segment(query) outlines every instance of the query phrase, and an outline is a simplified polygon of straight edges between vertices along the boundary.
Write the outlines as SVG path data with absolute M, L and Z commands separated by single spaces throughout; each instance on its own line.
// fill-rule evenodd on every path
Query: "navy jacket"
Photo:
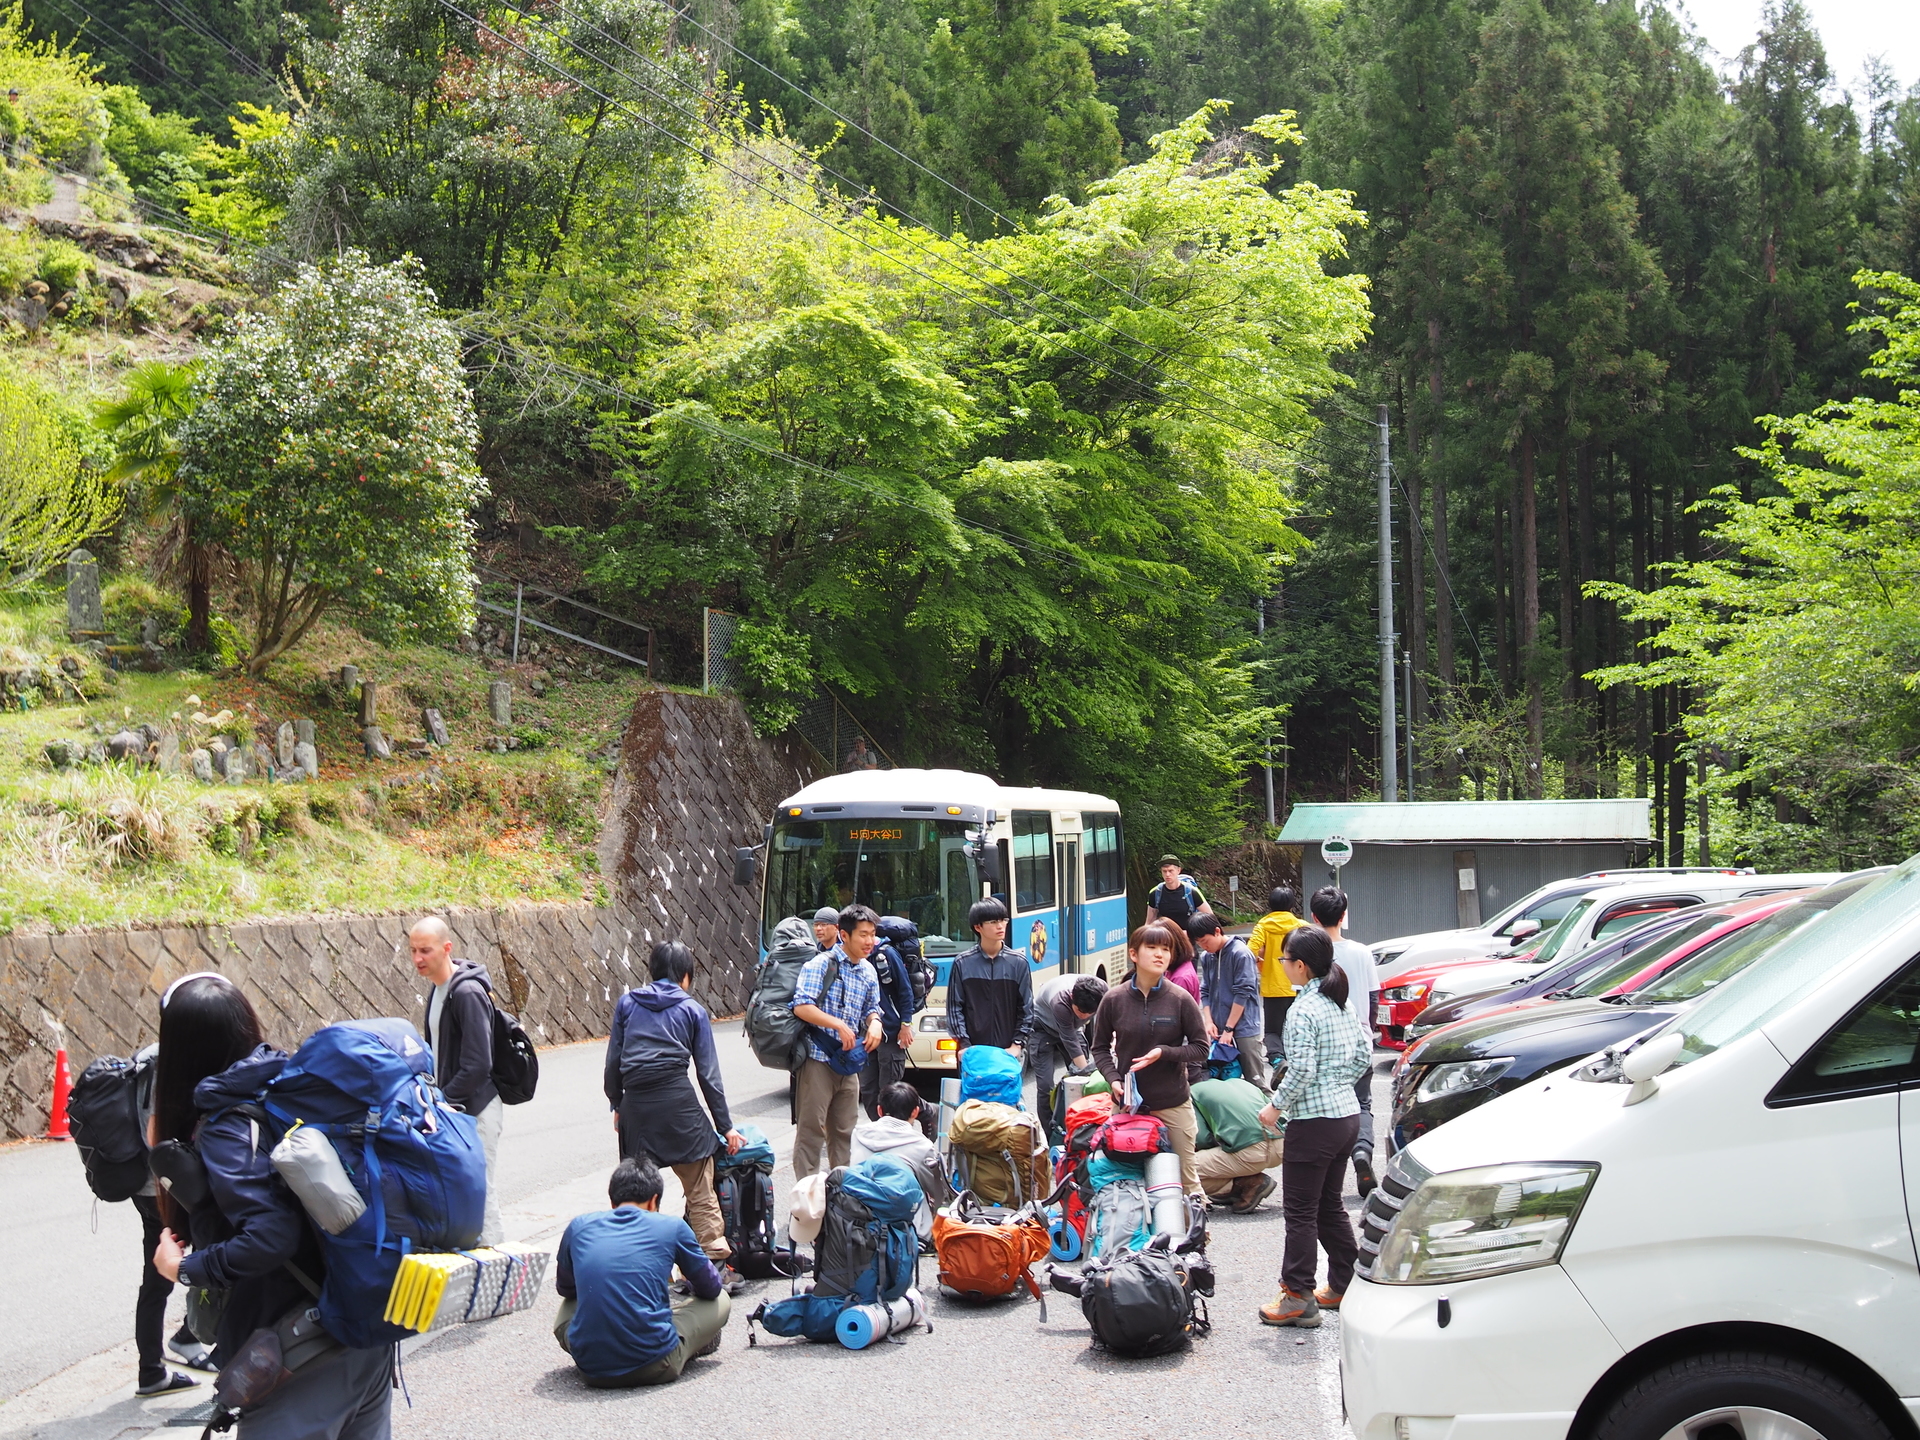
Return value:
M 1026 953 L 1007 945 L 990 959 L 979 945 L 957 956 L 951 965 L 947 983 L 947 1020 L 949 1034 L 960 1040 L 1003 1048 L 1029 1043 L 1034 1017 L 1031 971 Z
M 733 1128 L 707 1011 L 674 982 L 661 980 L 624 994 L 615 1009 L 604 1064 L 602 1089 L 657 1164 L 690 1164 L 713 1154 L 720 1136 Z M 703 1114 L 686 1075 L 691 1062 L 708 1110 Z
M 1259 963 L 1243 940 L 1235 936 L 1230 938 L 1218 953 L 1210 955 L 1203 950 L 1196 956 L 1201 974 L 1201 994 L 1203 1005 L 1217 1027 L 1224 1031 L 1233 1004 L 1243 1005 L 1242 1014 L 1232 1033 L 1237 1036 L 1262 1034 L 1265 1016 L 1261 1005 Z
M 896 1037 L 901 1026 L 911 1021 L 915 1012 L 911 984 L 904 961 L 894 946 L 881 941 L 867 957 L 875 968 L 880 990 L 882 1024 L 885 1037 L 890 1041 Z
M 696 1297 L 711 1300 L 721 1293 L 721 1280 L 684 1220 L 629 1206 L 577 1216 L 566 1228 L 556 1254 L 556 1293 L 578 1303 L 566 1336 L 570 1353 L 579 1370 L 596 1379 L 614 1379 L 662 1359 L 676 1348 L 680 1340 L 673 1321 L 669 1285 L 676 1264 Z
M 255 1329 L 273 1324 L 298 1304 L 311 1303 L 311 1294 L 286 1267 L 291 1263 L 318 1286 L 325 1276 L 319 1243 L 304 1210 L 271 1168 L 268 1138 L 253 1119 L 233 1108 L 256 1100 L 259 1091 L 278 1075 L 289 1057 L 264 1044 L 224 1072 L 201 1081 L 194 1091 L 195 1106 L 203 1115 L 195 1147 L 208 1174 L 212 1200 L 190 1214 L 193 1252 L 181 1262 L 182 1283 L 230 1290 L 220 1327 L 215 1359 L 223 1364 Z

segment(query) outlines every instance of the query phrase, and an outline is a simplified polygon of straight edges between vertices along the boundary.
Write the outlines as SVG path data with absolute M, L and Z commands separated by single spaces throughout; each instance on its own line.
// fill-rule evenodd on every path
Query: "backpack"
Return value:
M 793 1015 L 791 1007 L 801 968 L 820 952 L 807 921 L 797 918 L 784 919 L 776 930 L 776 944 L 759 967 L 745 1017 L 743 1028 L 758 1061 L 768 1068 L 792 1071 L 805 1056 L 803 1023 Z
M 890 1156 L 876 1156 L 830 1172 L 826 1187 L 826 1214 L 815 1246 L 814 1297 L 845 1297 L 852 1303 L 866 1305 L 898 1299 L 914 1284 L 919 1248 L 914 1220 L 923 1192 L 910 1167 Z
M 318 1308 L 325 1328 L 349 1348 L 371 1348 L 395 1342 L 413 1332 L 383 1319 L 401 1262 L 407 1252 L 469 1249 L 481 1230 L 486 1191 L 485 1158 L 474 1119 L 449 1104 L 431 1078 L 433 1056 L 408 1020 L 376 1019 L 333 1024 L 308 1037 L 258 1098 L 267 1131 L 277 1143 L 297 1127 L 324 1136 L 366 1209 L 336 1234 L 315 1216 L 326 1271 Z
M 1023 1062 L 1010 1051 L 993 1046 L 970 1044 L 959 1054 L 960 1099 L 993 1102 L 1016 1108 L 1021 1106 L 1023 1098 Z
M 1083 1096 L 1066 1109 L 1063 1127 L 1065 1147 L 1068 1157 L 1085 1157 L 1095 1150 L 1100 1129 L 1113 1114 L 1113 1101 L 1110 1092 Z
M 1050 1188 L 1050 1166 L 1044 1130 L 1036 1118 L 1012 1106 L 978 1100 L 964 1100 L 949 1120 L 948 1142 L 964 1156 L 965 1187 L 989 1204 L 1017 1206 L 1043 1197 Z
M 504 1104 L 513 1105 L 525 1103 L 534 1098 L 539 1078 L 539 1062 L 535 1047 L 518 1019 L 502 1009 L 490 985 L 470 975 L 467 980 L 481 985 L 489 1004 L 492 1038 L 492 1064 L 489 1076 Z
M 938 1283 L 968 1299 L 992 1299 L 1012 1294 L 1022 1282 L 1041 1304 L 1040 1320 L 1045 1321 L 1045 1300 L 1029 1268 L 1048 1254 L 1051 1247 L 1045 1216 L 1036 1205 L 1026 1205 L 1004 1219 L 984 1213 L 969 1192 L 962 1192 L 950 1208 L 943 1209 L 933 1218 L 932 1235 L 939 1268 Z
M 1169 1354 L 1186 1348 L 1195 1334 L 1205 1334 L 1211 1328 L 1203 1302 L 1197 1301 L 1188 1282 L 1187 1265 L 1162 1242 L 1148 1248 L 1089 1264 L 1079 1278 L 1082 1309 L 1097 1342 L 1116 1355 L 1132 1358 Z
M 715 1193 L 725 1224 L 725 1235 L 732 1252 L 729 1263 L 744 1276 L 754 1279 L 767 1279 L 792 1273 L 786 1266 L 787 1252 L 778 1248 L 772 1182 L 774 1151 L 757 1126 L 747 1125 L 740 1128 L 747 1141 L 736 1154 L 728 1155 L 723 1148 L 715 1157 Z
M 1092 1145 L 1107 1155 L 1118 1157 L 1144 1157 L 1155 1153 L 1170 1152 L 1173 1147 L 1165 1122 L 1148 1113 L 1116 1113 L 1103 1124 Z
M 936 980 L 932 965 L 925 958 L 918 928 L 911 920 L 898 916 L 882 916 L 878 926 L 880 936 L 898 957 L 903 966 L 911 989 L 914 1009 L 916 1013 L 924 1007 Z
M 1112 1258 L 1120 1254 L 1144 1248 L 1153 1238 L 1152 1212 L 1143 1182 L 1135 1179 L 1120 1179 L 1097 1188 L 1088 1207 L 1086 1251 L 1093 1259 Z
M 102 1056 L 89 1063 L 70 1092 L 68 1111 L 72 1138 L 80 1155 L 89 1188 L 98 1199 L 111 1202 L 126 1201 L 138 1193 L 151 1181 L 140 1099 L 142 1090 L 151 1084 L 153 1059 L 150 1055 L 129 1060 L 118 1056 Z

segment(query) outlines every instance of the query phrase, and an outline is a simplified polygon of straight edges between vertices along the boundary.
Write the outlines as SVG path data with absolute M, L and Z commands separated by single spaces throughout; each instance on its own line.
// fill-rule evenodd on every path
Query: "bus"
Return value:
M 955 770 L 895 769 L 855 771 L 818 780 L 781 803 L 765 830 L 759 948 L 763 961 L 781 919 L 859 902 L 881 914 L 903 916 L 917 925 L 936 983 L 915 1023 L 908 1069 L 950 1073 L 957 1068 L 957 1043 L 945 1030 L 945 987 L 953 958 L 977 942 L 966 920 L 971 904 L 989 893 L 1006 900 L 1012 915 L 1008 944 L 1027 950 L 1035 986 L 1058 974 L 1087 974 L 1114 981 L 1123 973 L 1127 930 L 1125 860 L 1119 806 L 1107 797 L 1084 792 L 1002 786 L 986 776 Z M 755 866 L 744 851 L 736 878 L 750 882 Z

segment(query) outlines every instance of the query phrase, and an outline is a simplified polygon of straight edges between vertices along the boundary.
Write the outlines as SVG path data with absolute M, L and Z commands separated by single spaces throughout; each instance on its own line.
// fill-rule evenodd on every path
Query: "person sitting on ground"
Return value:
M 1158 863 L 1163 882 L 1149 892 L 1146 922 L 1169 921 L 1182 928 L 1194 914 L 1211 913 L 1210 906 L 1192 877 L 1183 873 L 1181 862 L 1177 856 L 1165 853 Z
M 1026 952 L 1005 944 L 1011 916 L 1004 901 L 989 896 L 973 903 L 968 921 L 978 938 L 978 944 L 953 959 L 947 984 L 947 1030 L 962 1050 L 975 1043 L 1022 1052 L 1030 1040 L 1034 1014 L 1031 968 Z
M 1245 942 L 1236 936 L 1229 936 L 1216 915 L 1203 913 L 1188 922 L 1189 937 L 1202 953 L 1201 1001 L 1210 1039 L 1229 1038 L 1239 1051 L 1242 1077 L 1264 1091 L 1267 1087 L 1265 1049 L 1262 1036 L 1263 1018 L 1259 990 L 1259 964 Z
M 1163 925 L 1145 925 L 1130 936 L 1129 953 L 1134 970 L 1127 983 L 1108 989 L 1094 1017 L 1093 1056 L 1118 1098 L 1129 1076 L 1136 1084 L 1140 1103 L 1165 1123 L 1181 1165 L 1183 1185 L 1189 1195 L 1202 1193 L 1194 1160 L 1198 1127 L 1187 1080 L 1188 1066 L 1205 1062 L 1208 1046 L 1199 1005 L 1188 993 L 1165 978 L 1173 953 L 1168 932 Z
M 1285 1019 L 1296 995 L 1281 962 L 1287 934 L 1306 923 L 1296 912 L 1300 909 L 1299 897 L 1290 887 L 1275 887 L 1269 894 L 1267 911 L 1255 925 L 1246 943 L 1260 965 L 1260 990 L 1263 1015 L 1263 1042 L 1268 1060 L 1276 1065 L 1285 1059 L 1284 1033 Z
M 680 1377 L 689 1359 L 716 1351 L 732 1305 L 717 1272 L 684 1220 L 658 1213 L 663 1186 L 659 1170 L 644 1156 L 631 1156 L 619 1162 L 609 1181 L 610 1210 L 577 1216 L 566 1227 L 555 1258 L 555 1289 L 562 1299 L 553 1333 L 590 1387 L 625 1388 L 668 1383 Z M 669 1282 L 677 1264 L 691 1294 L 670 1299 Z
M 930 1238 L 932 1211 L 950 1202 L 954 1194 L 942 1166 L 936 1145 L 924 1135 L 922 1124 L 923 1101 L 913 1084 L 897 1081 L 886 1086 L 879 1095 L 881 1118 L 861 1124 L 853 1131 L 850 1164 L 885 1153 L 907 1164 L 919 1182 L 924 1197 L 915 1217 L 915 1228 L 922 1240 Z
M 1268 1098 L 1262 1090 L 1243 1079 L 1205 1080 L 1191 1085 L 1193 1105 L 1201 1127 L 1201 1146 L 1196 1153 L 1196 1166 L 1203 1189 L 1212 1200 L 1225 1202 L 1234 1214 L 1252 1213 L 1274 1191 L 1277 1182 L 1266 1172 L 1283 1164 L 1284 1152 L 1281 1128 L 1265 1124 L 1260 1113 Z
M 1037 993 L 1034 1016 L 1032 1062 L 1038 1107 L 1046 1118 L 1051 1143 L 1059 1143 L 1064 1126 L 1064 1094 L 1059 1088 L 1062 1070 L 1085 1075 L 1092 1067 L 1088 1026 L 1108 988 L 1105 981 L 1095 976 L 1061 974 L 1045 982 Z

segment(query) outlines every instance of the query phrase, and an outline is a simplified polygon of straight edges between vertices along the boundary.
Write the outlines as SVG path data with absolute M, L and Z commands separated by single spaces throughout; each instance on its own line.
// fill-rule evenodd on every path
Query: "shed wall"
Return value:
M 1343 870 L 1341 882 L 1349 894 L 1352 938 L 1370 942 L 1458 926 L 1453 855 L 1456 850 L 1475 851 L 1481 917 L 1487 919 L 1544 883 L 1596 870 L 1627 868 L 1632 862 L 1630 841 L 1606 843 L 1550 844 L 1449 842 L 1389 845 L 1357 843 L 1353 860 Z M 1310 845 L 1303 855 L 1303 881 L 1308 892 L 1328 882 L 1328 870 Z

